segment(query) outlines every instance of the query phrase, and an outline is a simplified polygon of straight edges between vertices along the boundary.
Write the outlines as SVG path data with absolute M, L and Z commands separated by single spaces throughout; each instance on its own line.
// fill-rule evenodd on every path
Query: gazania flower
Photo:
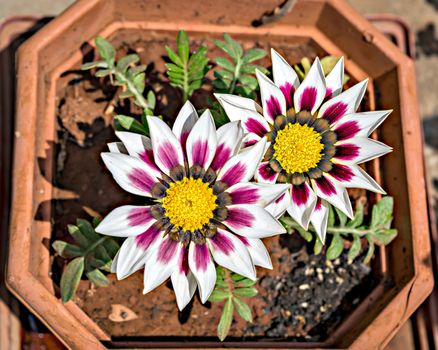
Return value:
M 250 182 L 267 146 L 266 138 L 262 139 L 245 151 L 238 153 L 243 135 L 239 122 L 228 123 L 217 130 L 208 110 L 199 119 L 192 105 L 188 101 L 179 113 L 172 130 L 158 117 L 148 117 L 151 138 L 128 132 L 117 132 L 122 143 L 109 144 L 110 153 L 102 153 L 103 161 L 120 187 L 133 194 L 146 197 L 144 206 L 126 205 L 115 209 L 102 220 L 96 231 L 106 235 L 127 237 L 113 262 L 112 269 L 120 280 L 144 266 L 144 293 L 149 292 L 170 277 L 176 295 L 178 307 L 182 310 L 192 297 L 198 284 L 202 302 L 206 301 L 214 288 L 216 277 L 214 262 L 246 277 L 254 280 L 256 276 L 254 265 L 272 268 L 269 256 L 260 238 L 286 232 L 280 223 L 263 208 L 288 190 L 289 185 L 264 185 Z
M 224 94 L 216 96 L 232 121 L 241 121 L 246 134 L 244 143 L 251 144 L 265 137 L 271 142 L 255 175 L 257 181 L 264 183 L 292 183 L 291 192 L 281 198 L 267 208 L 276 216 L 282 215 L 285 210 L 306 230 L 310 221 L 324 243 L 328 217 L 328 202 L 338 208 L 349 217 L 353 215 L 351 205 L 346 188 L 353 187 L 362 188 L 377 192 L 384 193 L 381 187 L 357 165 L 392 151 L 391 148 L 367 137 L 384 121 L 391 111 L 379 111 L 355 113 L 367 88 L 367 79 L 342 92 L 343 78 L 343 58 L 339 60 L 331 72 L 325 78 L 320 62 L 317 57 L 301 85 L 295 71 L 276 51 L 272 50 L 272 64 L 274 83 L 258 70 L 257 75 L 261 93 L 262 108 L 250 99 Z

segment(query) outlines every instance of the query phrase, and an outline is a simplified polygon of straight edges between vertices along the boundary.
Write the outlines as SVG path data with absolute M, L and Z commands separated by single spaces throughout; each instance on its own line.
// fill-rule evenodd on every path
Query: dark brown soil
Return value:
M 272 271 L 258 269 L 259 282 L 256 286 L 260 294 L 249 301 L 254 317 L 254 324 L 249 324 L 237 317 L 230 331 L 230 337 L 312 340 L 322 340 L 363 297 L 369 293 L 378 277 L 370 274 L 371 270 L 358 259 L 349 266 L 344 256 L 332 263 L 326 261 L 323 255 L 317 256 L 308 253 L 306 245 L 298 235 L 284 236 L 265 240 L 275 265 Z M 111 125 L 114 114 L 111 106 L 115 91 L 107 88 L 103 82 L 91 78 L 87 72 L 71 71 L 65 73 L 58 83 L 58 143 L 54 146 L 57 159 L 55 185 L 76 195 L 76 199 L 54 200 L 54 226 L 53 239 L 69 239 L 65 225 L 94 212 L 105 215 L 112 209 L 126 203 L 141 203 L 141 199 L 133 197 L 118 187 L 102 164 L 99 154 L 106 149 L 106 143 L 116 139 Z M 169 282 L 146 295 L 142 294 L 142 272 L 138 273 L 122 281 L 116 281 L 114 275 L 110 275 L 111 285 L 106 288 L 97 288 L 86 280 L 82 281 L 74 301 L 105 331 L 115 339 L 128 337 L 153 338 L 185 337 L 189 336 L 215 339 L 217 325 L 221 312 L 222 304 L 201 304 L 197 296 L 181 314 L 177 310 L 174 295 Z M 175 33 L 154 33 L 147 35 L 141 31 L 123 30 L 112 41 L 118 49 L 118 54 L 135 51 L 141 56 L 142 63 L 148 64 L 147 86 L 157 94 L 157 113 L 173 120 L 182 103 L 179 91 L 170 86 L 164 74 L 164 45 L 174 46 Z M 323 55 L 323 51 L 311 42 L 287 43 L 279 39 L 275 42 L 270 42 L 269 46 L 274 46 L 293 63 L 305 56 Z M 197 108 L 206 107 L 211 96 L 208 88 L 195 94 L 192 100 Z M 53 267 L 53 278 L 55 286 L 59 284 L 60 273 L 64 262 L 56 258 Z M 140 112 L 126 102 L 115 111 L 135 115 Z M 218 53 L 210 43 L 194 36 L 194 45 L 207 44 L 213 55 Z M 254 40 L 248 36 L 243 42 L 246 47 L 254 46 Z M 352 193 L 353 201 L 364 194 L 360 190 Z M 256 42 L 256 46 L 267 49 L 268 43 Z M 262 64 L 269 67 L 270 63 L 267 57 Z

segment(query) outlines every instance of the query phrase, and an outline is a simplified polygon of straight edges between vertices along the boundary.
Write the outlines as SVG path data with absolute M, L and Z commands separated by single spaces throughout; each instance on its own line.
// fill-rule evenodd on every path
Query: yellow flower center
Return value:
M 181 228 L 186 231 L 193 231 L 202 228 L 213 216 L 213 211 L 216 207 L 216 196 L 210 187 L 200 179 L 185 178 L 182 180 L 174 183 L 170 183 L 170 187 L 166 190 L 166 195 L 162 200 L 162 206 L 165 210 L 165 214 L 173 225 Z
M 324 147 L 323 143 L 321 141 L 321 135 L 308 125 L 302 125 L 298 124 L 288 124 L 284 129 L 279 131 L 277 134 L 274 146 L 274 157 L 285 171 L 290 174 L 297 173 L 304 173 L 317 166 L 318 163 L 323 156 L 322 151 Z

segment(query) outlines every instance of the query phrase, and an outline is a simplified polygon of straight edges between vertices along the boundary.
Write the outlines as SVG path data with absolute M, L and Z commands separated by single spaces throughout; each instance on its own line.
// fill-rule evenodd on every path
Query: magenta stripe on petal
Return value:
M 340 181 L 344 181 L 348 182 L 355 176 L 352 170 L 347 166 L 339 164 L 333 164 L 332 170 L 328 173 L 336 179 Z
M 260 176 L 264 179 L 269 181 L 273 181 L 277 173 L 270 167 L 269 163 L 268 163 L 261 165 L 258 170 Z
M 324 100 L 328 100 L 332 97 L 332 93 L 333 93 L 332 89 L 327 87 L 326 90 L 326 92 Z
M 336 145 L 336 150 L 335 157 L 339 159 L 346 160 L 352 160 L 358 156 L 359 154 L 360 148 L 357 146 L 353 144 L 345 144 L 337 146 Z
M 225 173 L 220 180 L 221 181 L 225 183 L 229 186 L 231 186 L 236 183 L 240 181 L 244 176 L 247 167 L 243 164 L 239 162 L 233 166 L 225 172 Z
M 258 135 L 259 136 L 263 137 L 268 131 L 265 127 L 265 126 L 260 123 L 259 121 L 253 118 L 248 118 L 245 122 L 244 126 L 245 124 L 246 129 L 248 132 L 252 132 Z
M 292 198 L 293 202 L 299 206 L 302 205 L 306 204 L 309 198 L 310 192 L 308 187 L 303 184 L 302 185 L 296 186 L 294 185 L 292 189 Z
M 277 116 L 282 114 L 281 107 L 279 102 L 277 98 L 273 96 L 271 96 L 266 102 L 268 111 L 267 111 L 269 116 L 273 119 L 275 119 Z
M 160 231 L 157 227 L 156 225 L 152 225 L 150 228 L 143 233 L 135 237 L 135 241 L 137 246 L 143 250 L 147 250 L 150 246 L 159 236 Z
M 225 144 L 220 144 L 217 148 L 215 156 L 213 161 L 211 165 L 211 168 L 217 172 L 218 170 L 222 168 L 225 163 L 231 156 L 231 150 L 230 148 L 225 146 Z
M 295 91 L 295 89 L 293 85 L 291 83 L 287 82 L 287 83 L 281 86 L 280 85 L 280 90 L 281 90 L 286 100 L 287 109 L 289 109 L 293 107 L 293 95 Z
M 308 87 L 304 89 L 300 98 L 300 109 L 303 110 L 311 111 L 315 105 L 317 94 L 317 89 L 314 87 Z
M 356 121 L 351 121 L 343 123 L 336 128 L 335 132 L 337 136 L 337 140 L 339 141 L 344 139 L 353 137 L 361 130 L 358 122 Z
M 151 150 L 146 150 L 143 152 L 139 154 L 140 159 L 142 160 L 152 168 L 152 169 L 157 170 L 159 170 L 158 169 L 154 161 L 153 155 L 153 151 L 150 149 Z
M 337 121 L 343 116 L 344 116 L 347 110 L 348 105 L 342 102 L 336 102 L 328 107 L 324 112 L 322 116 L 322 118 L 327 119 L 330 123 L 331 124 Z
M 132 209 L 129 213 L 128 217 L 129 225 L 131 226 L 135 226 L 147 224 L 152 219 L 152 215 L 149 207 L 144 207 L 146 208 L 138 208 Z
M 204 166 L 204 165 L 209 154 L 208 144 L 207 141 L 200 141 L 202 140 L 195 142 L 192 152 L 192 158 L 193 164 Z
M 228 222 L 235 228 L 237 228 L 250 227 L 255 220 L 255 217 L 249 212 L 241 208 L 228 208 L 228 216 L 226 220 Z
M 134 186 L 141 190 L 148 192 L 150 192 L 150 191 L 152 187 L 155 183 L 155 179 L 143 170 L 141 169 L 133 169 L 133 170 L 128 176 L 129 180 L 131 181 Z
M 231 197 L 232 203 L 233 204 L 252 204 L 257 202 L 260 197 L 260 196 L 257 189 L 255 188 L 245 188 L 243 187 L 229 193 Z
M 187 148 L 186 147 L 186 142 L 189 135 L 189 132 L 187 131 L 182 131 L 180 138 L 180 142 L 182 146 L 183 149 Z
M 318 187 L 325 195 L 329 196 L 335 194 L 336 194 L 336 190 L 334 186 L 326 177 L 323 176 L 315 180 Z
M 180 255 L 178 264 L 180 273 L 187 275 L 189 271 L 188 258 L 188 250 L 187 248 L 183 248 L 184 250 Z
M 317 200 L 314 211 L 318 211 L 321 210 L 322 206 L 322 202 L 321 198 L 318 197 Z
M 162 263 L 165 264 L 169 262 L 174 256 L 177 252 L 178 244 L 180 244 L 176 241 L 172 239 L 165 239 L 167 240 L 163 240 L 159 247 L 159 249 L 157 257 L 157 261 Z
M 207 269 L 208 264 L 211 262 L 210 254 L 208 250 L 208 248 L 206 244 L 199 244 L 193 243 L 191 244 L 195 244 L 194 255 L 194 259 L 195 265 L 198 271 L 205 272 Z
M 257 143 L 259 141 L 252 139 L 254 140 L 250 140 L 246 141 L 245 142 L 242 148 L 250 147 L 251 146 Z
M 243 244 L 247 247 L 251 246 L 250 245 L 249 240 L 245 237 L 238 235 L 236 235 L 234 236 L 241 240 Z
M 159 146 L 158 152 L 158 156 L 166 168 L 171 169 L 178 165 L 179 165 L 178 159 L 177 156 L 177 151 L 171 143 L 167 142 Z
M 235 248 L 233 243 L 227 236 L 222 233 L 218 231 L 210 240 L 214 249 L 219 251 L 226 255 L 228 255 L 232 252 L 233 252 Z

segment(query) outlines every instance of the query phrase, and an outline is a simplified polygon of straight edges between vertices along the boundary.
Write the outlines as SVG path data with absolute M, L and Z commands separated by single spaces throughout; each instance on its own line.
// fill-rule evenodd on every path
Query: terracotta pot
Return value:
M 74 303 L 62 304 L 56 296 L 50 275 L 51 265 L 47 242 L 51 235 L 50 219 L 53 213 L 50 206 L 45 206 L 36 213 L 41 203 L 59 195 L 50 182 L 54 169 L 54 154 L 46 154 L 49 143 L 56 142 L 56 87 L 62 73 L 79 65 L 82 59 L 81 45 L 99 34 L 108 37 L 121 30 L 147 32 L 153 38 L 165 33 L 175 37 L 178 29 L 183 28 L 197 38 L 219 37 L 222 32 L 228 32 L 238 40 L 249 42 L 263 42 L 275 46 L 279 42 L 286 51 L 290 47 L 312 46 L 318 52 L 345 56 L 347 70 L 356 81 L 370 76 L 368 95 L 371 109 L 395 109 L 379 131 L 378 139 L 394 147 L 395 151 L 381 161 L 371 163 L 372 173 L 395 200 L 395 226 L 399 231 L 399 236 L 390 246 L 380 251 L 379 260 L 375 267 L 381 270 L 383 278 L 377 287 L 323 343 L 269 342 L 227 343 L 227 347 L 278 348 L 312 348 L 317 347 L 371 349 L 383 347 L 431 291 L 433 283 L 431 268 L 421 135 L 416 96 L 414 64 L 380 33 L 345 2 L 338 0 L 303 0 L 296 3 L 291 11 L 278 21 L 265 26 L 255 27 L 251 24 L 281 4 L 280 0 L 241 1 L 225 0 L 216 3 L 199 0 L 183 2 L 177 0 L 151 1 L 82 0 L 78 2 L 40 31 L 21 47 L 18 57 L 18 82 L 15 149 L 10 253 L 7 280 L 10 289 L 69 347 L 75 349 L 101 349 L 107 347 L 192 347 L 213 348 L 221 346 L 219 342 L 139 342 L 129 339 L 125 343 L 115 342 Z M 47 158 L 41 169 L 38 164 L 37 157 Z

